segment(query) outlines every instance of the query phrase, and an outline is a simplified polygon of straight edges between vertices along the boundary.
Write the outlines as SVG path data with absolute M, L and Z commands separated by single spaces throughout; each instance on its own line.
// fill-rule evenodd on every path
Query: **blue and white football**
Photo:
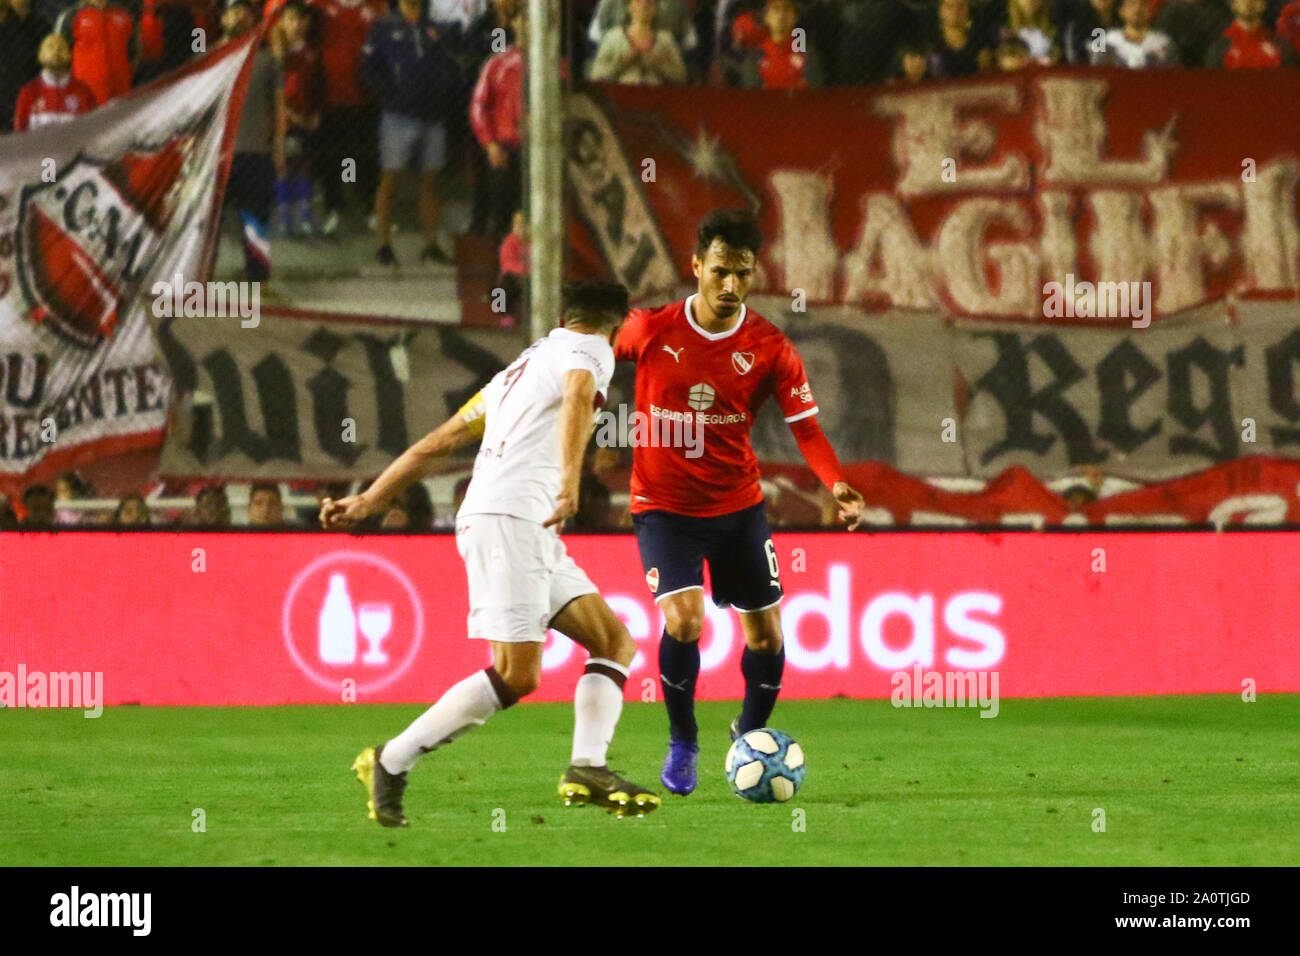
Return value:
M 751 730 L 736 740 L 727 753 L 725 765 L 726 775 L 734 793 L 741 798 L 758 803 L 784 802 L 793 797 L 803 782 L 806 774 L 805 758 L 801 746 L 788 735 L 770 728 Z

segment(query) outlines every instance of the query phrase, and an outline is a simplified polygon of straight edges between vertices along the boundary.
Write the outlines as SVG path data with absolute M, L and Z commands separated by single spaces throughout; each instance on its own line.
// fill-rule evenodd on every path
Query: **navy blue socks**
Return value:
M 664 631 L 659 646 L 659 665 L 664 698 L 668 712 L 671 736 L 675 739 L 695 743 L 698 736 L 698 729 L 694 713 L 695 688 L 700 668 L 700 654 L 698 642 L 679 642 Z
M 742 734 L 766 726 L 773 710 L 780 690 L 785 660 L 784 647 L 775 654 L 760 654 L 753 651 L 747 646 L 742 653 L 741 668 L 746 687 L 742 711 L 739 721 L 739 729 Z

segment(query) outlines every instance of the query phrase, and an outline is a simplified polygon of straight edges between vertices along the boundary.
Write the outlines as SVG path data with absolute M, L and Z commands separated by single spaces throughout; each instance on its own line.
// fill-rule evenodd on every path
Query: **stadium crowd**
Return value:
M 511 304 L 528 263 L 518 248 L 527 226 L 520 227 L 523 63 L 518 40 L 526 25 L 526 0 L 263 0 L 261 0 L 0 0 L 0 129 L 28 130 L 66 121 L 162 75 L 270 19 L 266 43 L 253 68 L 228 188 L 228 202 L 243 225 L 245 279 L 269 279 L 271 237 L 337 236 L 350 191 L 375 238 L 374 256 L 381 265 L 397 265 L 391 239 L 394 196 L 401 172 L 416 167 L 422 263 L 452 264 L 438 240 L 440 173 L 452 170 L 471 185 L 472 206 L 467 233 L 490 237 L 498 250 L 498 282 Z M 922 81 L 1062 63 L 1151 67 L 1174 64 L 1218 68 L 1293 66 L 1300 58 L 1300 0 L 569 0 L 563 5 L 566 76 L 628 85 L 701 83 L 779 89 Z
M 375 214 L 382 240 L 397 159 L 420 159 L 422 225 L 436 224 L 437 200 L 430 174 L 466 152 L 475 178 L 485 186 L 476 198 L 472 230 L 505 237 L 518 204 L 522 71 L 517 39 L 527 0 L 280 0 L 225 0 L 34 0 L 0 0 L 0 103 L 5 127 L 22 130 L 66 120 L 150 81 L 268 18 L 277 17 L 267 39 L 272 66 L 251 92 L 247 109 L 268 115 L 255 124 L 270 142 L 257 144 L 275 159 L 277 217 L 285 231 L 333 233 L 344 201 L 337 172 L 342 157 L 356 155 L 361 199 Z M 785 89 L 960 77 L 1039 64 L 1103 64 L 1141 68 L 1172 64 L 1216 68 L 1264 68 L 1295 64 L 1300 53 L 1300 0 L 569 0 L 563 5 L 568 76 L 617 83 L 700 83 Z M 325 216 L 318 225 L 307 211 L 315 184 L 322 188 Z M 427 252 L 435 262 L 446 258 L 436 246 Z
M 604 82 L 729 84 L 783 88 L 824 85 L 860 85 L 926 76 L 962 76 L 1003 68 L 1002 51 L 1024 47 L 1029 62 L 1145 66 L 1274 67 L 1293 62 L 1300 49 L 1300 4 L 1292 0 L 569 0 L 563 5 L 569 74 Z M 380 110 L 413 117 L 424 113 L 465 133 L 473 90 L 494 56 L 509 53 L 526 0 L 314 0 L 93 0 L 4 0 L 0 2 L 1 106 L 13 120 L 20 90 L 47 70 L 47 82 L 75 80 L 90 90 L 98 106 L 203 54 L 231 32 L 226 13 L 244 5 L 255 21 L 285 12 L 268 37 L 288 103 L 290 128 L 316 133 L 322 148 L 337 150 Z M 403 17 L 426 28 L 427 50 L 394 32 Z M 382 67 L 403 57 L 420 69 L 391 85 Z M 501 81 L 518 68 L 512 55 L 488 71 Z M 43 56 L 42 46 L 51 34 L 63 37 L 68 50 Z M 59 122 L 68 106 L 45 114 L 40 122 Z

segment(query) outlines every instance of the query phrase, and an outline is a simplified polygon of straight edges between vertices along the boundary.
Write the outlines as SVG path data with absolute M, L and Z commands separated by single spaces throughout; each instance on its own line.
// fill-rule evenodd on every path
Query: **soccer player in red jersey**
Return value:
M 660 779 L 671 792 L 685 795 L 695 789 L 698 730 L 694 714 L 694 692 L 700 666 L 699 641 L 704 614 L 703 563 L 708 562 L 715 605 L 737 608 L 746 644 L 741 662 L 746 688 L 742 712 L 731 728 L 732 738 L 767 724 L 781 685 L 784 657 L 779 605 L 782 594 L 777 556 L 765 518 L 759 468 L 749 437 L 758 409 L 770 396 L 776 399 L 809 465 L 840 502 L 840 519 L 856 523 L 864 504 L 861 495 L 847 484 L 835 453 L 816 421 L 817 407 L 798 352 L 782 331 L 744 305 L 763 238 L 754 216 L 739 210 L 716 210 L 700 224 L 692 266 L 699 290 L 685 300 L 655 309 L 632 309 L 616 341 L 616 358 L 637 362 L 635 406 L 648 424 L 649 441 L 635 441 L 630 508 L 647 582 L 667 620 L 658 656 L 672 739 Z

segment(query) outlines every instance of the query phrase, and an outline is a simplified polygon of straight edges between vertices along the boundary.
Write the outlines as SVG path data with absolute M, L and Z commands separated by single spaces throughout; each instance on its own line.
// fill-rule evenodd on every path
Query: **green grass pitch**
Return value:
M 0 791 L 0 862 L 6 865 L 719 865 L 1300 865 L 1300 695 L 1264 695 L 1250 704 L 1235 696 L 1005 700 L 996 719 L 981 719 L 974 709 L 895 709 L 886 701 L 782 701 L 772 723 L 802 741 L 810 768 L 804 788 L 788 804 L 749 805 L 731 795 L 721 768 L 735 702 L 701 703 L 701 782 L 688 799 L 665 794 L 663 808 L 646 818 L 619 820 L 595 808 L 564 808 L 553 794 L 568 757 L 573 708 L 564 704 L 522 704 L 425 759 L 412 772 L 406 803 L 409 830 L 384 830 L 364 817 L 364 791 L 348 770 L 355 753 L 396 733 L 423 707 L 355 705 L 260 708 L 108 708 L 99 719 L 85 719 L 80 711 L 10 710 L 0 712 L 4 783 Z M 667 733 L 662 704 L 628 703 L 611 754 L 611 766 L 655 789 Z M 1094 832 L 1094 809 L 1105 810 L 1105 832 Z M 202 809 L 206 832 L 194 832 L 195 809 Z

